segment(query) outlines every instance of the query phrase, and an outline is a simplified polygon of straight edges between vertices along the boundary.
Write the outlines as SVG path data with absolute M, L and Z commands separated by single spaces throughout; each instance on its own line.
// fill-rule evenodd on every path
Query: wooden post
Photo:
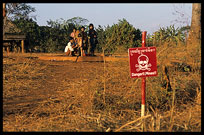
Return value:
M 21 40 L 21 45 L 22 53 L 24 53 L 24 40 Z
M 7 46 L 6 48 L 8 55 L 9 53 L 9 46 Z
M 4 2 L 3 5 L 3 19 L 6 15 L 6 8 L 5 10 L 6 6 Z
M 83 57 L 83 50 L 81 45 L 81 57 Z

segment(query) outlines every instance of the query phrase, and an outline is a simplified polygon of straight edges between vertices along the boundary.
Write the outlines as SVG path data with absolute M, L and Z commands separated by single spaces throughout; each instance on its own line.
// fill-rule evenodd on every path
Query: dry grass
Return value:
M 36 57 L 42 54 L 10 54 L 3 58 L 3 131 L 69 131 L 80 132 L 85 131 L 92 132 L 96 132 L 100 131 L 105 132 L 111 131 L 116 132 L 121 131 L 136 132 L 141 131 L 140 115 L 141 99 L 141 79 L 131 79 L 129 73 L 129 61 L 97 63 L 93 62 L 80 62 L 76 63 L 68 61 L 61 62 L 53 61 L 41 61 L 37 59 L 30 59 L 25 57 Z M 201 75 L 199 70 L 194 72 L 183 72 L 172 70 L 169 66 L 169 74 L 172 87 L 175 92 L 175 98 L 172 102 L 173 91 L 167 92 L 161 85 L 162 71 L 162 67 L 159 65 L 158 70 L 159 73 L 157 77 L 151 77 L 147 78 L 146 102 L 145 131 L 155 132 L 172 131 L 174 132 L 179 131 L 188 132 L 201 131 Z M 165 59 L 176 58 L 182 54 L 180 60 L 185 61 L 183 54 L 172 53 L 171 48 L 165 47 L 168 49 L 157 48 L 158 60 L 161 65 Z

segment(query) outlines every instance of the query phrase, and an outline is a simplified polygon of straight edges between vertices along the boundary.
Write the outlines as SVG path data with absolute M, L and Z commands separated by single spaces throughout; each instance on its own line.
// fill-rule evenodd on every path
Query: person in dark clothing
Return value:
M 97 38 L 97 34 L 95 30 L 94 29 L 94 25 L 91 23 L 89 26 L 89 30 L 88 35 L 90 43 L 90 55 L 93 56 L 94 56 L 94 52 L 97 42 L 98 44 Z
M 82 47 L 82 34 L 80 33 L 79 32 L 77 40 L 78 46 L 79 57 L 80 56 L 82 56 L 82 50 L 83 52 Z
M 88 45 L 88 40 L 87 33 L 85 31 L 85 27 L 83 26 L 82 25 L 80 33 L 82 37 L 82 46 L 83 54 L 82 55 L 86 56 L 87 55 Z

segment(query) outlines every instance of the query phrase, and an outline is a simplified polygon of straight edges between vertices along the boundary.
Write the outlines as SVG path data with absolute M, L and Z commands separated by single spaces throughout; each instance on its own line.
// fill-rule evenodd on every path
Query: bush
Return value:
M 100 25 L 98 29 L 97 28 L 99 42 L 98 47 L 98 51 L 101 51 L 103 47 L 104 48 L 106 53 L 108 53 L 112 54 L 119 50 L 119 52 L 123 51 L 127 52 L 127 49 L 132 47 L 136 47 L 141 45 L 141 32 L 139 29 L 135 29 L 132 25 L 127 22 L 127 20 L 123 19 L 124 20 L 119 20 L 118 24 L 115 24 L 110 27 L 111 26 L 107 26 L 104 31 Z

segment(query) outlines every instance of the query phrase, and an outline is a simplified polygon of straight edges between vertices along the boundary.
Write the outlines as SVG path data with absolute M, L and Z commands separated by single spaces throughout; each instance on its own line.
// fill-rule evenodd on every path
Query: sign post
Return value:
M 142 98 L 141 109 L 141 117 L 145 116 L 145 99 L 146 91 L 145 93 L 146 87 L 146 77 L 155 76 L 157 76 L 157 69 L 156 52 L 156 47 L 146 47 L 146 31 L 142 32 L 142 47 L 134 48 L 129 48 L 128 52 L 130 65 L 130 70 L 131 78 L 141 77 L 142 78 L 141 93 Z M 142 120 L 142 130 L 144 130 L 144 120 Z
M 141 93 L 142 97 L 141 110 L 141 117 L 145 116 L 145 100 L 146 92 L 145 94 L 146 86 L 146 78 L 144 77 L 142 77 L 142 89 Z M 146 44 L 146 33 L 148 32 L 145 31 L 143 32 L 142 33 L 142 48 L 145 48 Z M 141 127 L 144 132 L 144 128 L 145 120 L 142 120 L 142 124 Z

